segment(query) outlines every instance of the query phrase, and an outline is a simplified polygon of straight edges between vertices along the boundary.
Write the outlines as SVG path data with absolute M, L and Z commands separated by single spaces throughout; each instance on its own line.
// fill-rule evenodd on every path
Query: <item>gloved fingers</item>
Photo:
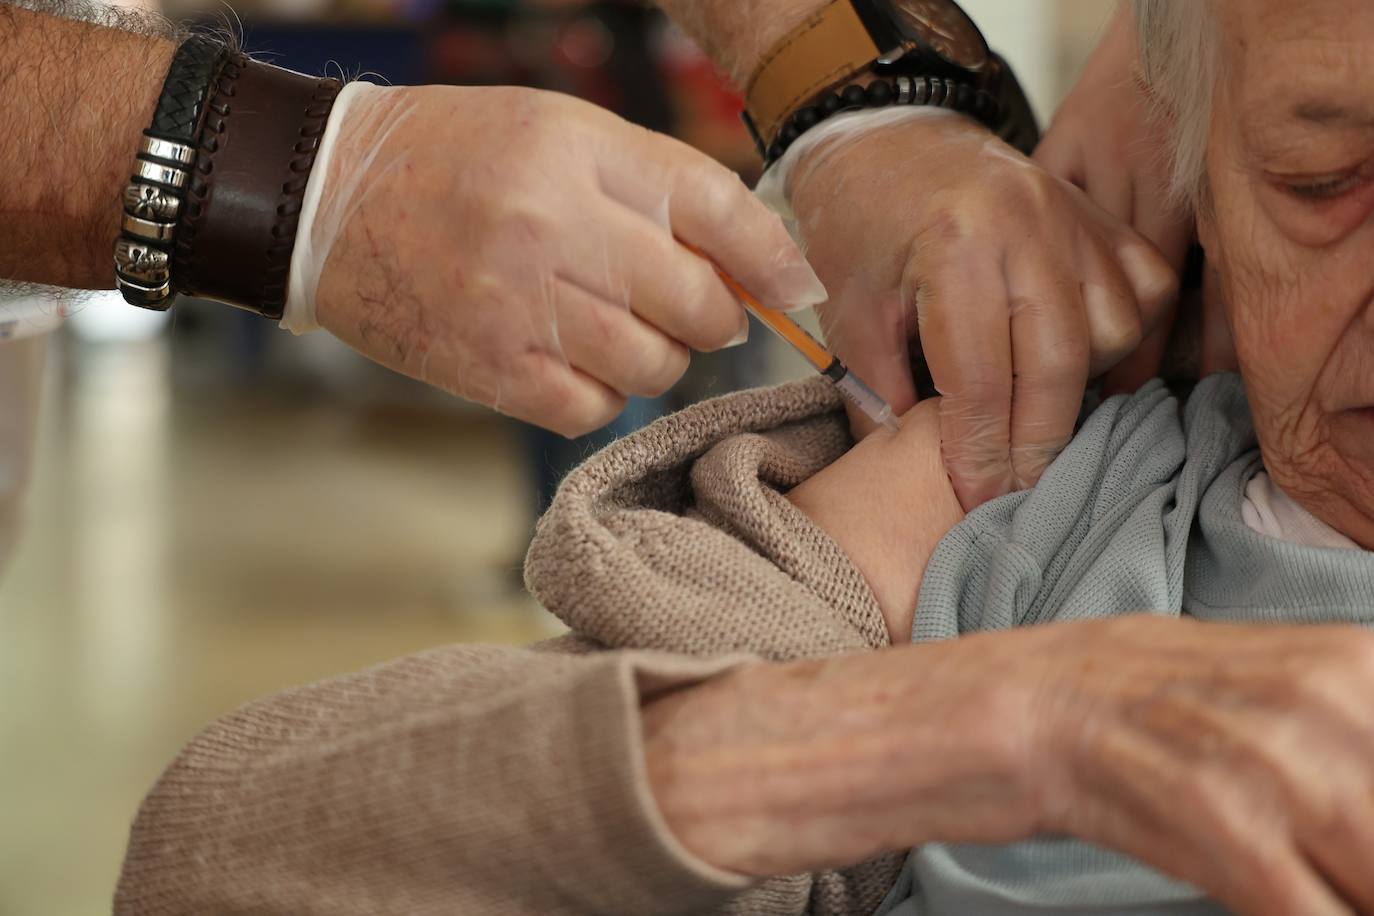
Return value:
M 558 355 L 531 350 L 504 367 L 499 379 L 498 395 L 490 398 L 476 397 L 464 391 L 462 395 L 483 402 L 503 413 L 572 438 L 589 433 L 609 423 L 623 410 L 627 399 L 599 380 L 563 361 Z
M 1138 305 L 1138 313 L 1142 329 L 1148 334 L 1161 325 L 1166 317 L 1172 314 L 1178 302 L 1179 274 L 1150 242 L 1123 226 L 1111 240 L 1112 262 L 1119 266 L 1127 281 Z
M 1179 273 L 1152 243 L 1129 226 L 1102 210 L 1085 197 L 1078 199 L 1078 207 L 1084 229 L 1083 241 L 1102 250 L 1106 254 L 1091 257 L 1085 262 L 1091 265 L 1106 263 L 1116 265 L 1123 276 L 1138 307 L 1137 312 L 1144 334 L 1153 331 L 1177 303 Z M 1111 274 L 1116 277 L 1117 271 L 1112 269 Z
M 620 304 L 674 340 L 698 350 L 711 351 L 742 341 L 748 334 L 748 314 L 708 262 L 679 244 L 668 232 L 643 215 L 611 201 L 589 217 L 588 231 L 575 233 L 566 241 L 567 255 L 558 271 L 568 280 L 600 298 Z
M 472 334 L 463 338 L 438 335 L 431 339 L 421 362 L 412 366 L 386 361 L 382 363 L 450 393 L 571 438 L 597 429 L 614 419 L 624 407 L 626 398 L 595 378 L 570 365 L 558 348 L 529 338 L 511 336 L 516 327 L 499 318 L 481 327 L 467 327 Z
M 1088 378 L 1091 352 L 1088 296 L 1101 296 L 1101 286 L 1080 282 L 1077 266 L 1067 259 L 1055 259 L 1051 249 L 1015 251 L 1008 256 L 1007 281 L 1011 319 L 1011 347 L 1015 373 L 1011 403 L 1010 454 L 1014 483 L 1018 489 L 1032 486 L 1072 437 Z
M 610 302 L 567 280 L 557 280 L 555 286 L 557 329 L 562 352 L 570 366 L 597 380 L 622 395 L 658 396 L 668 390 L 686 371 L 690 358 L 688 349 L 617 304 Z
M 1175 308 L 1170 308 L 1161 316 L 1157 325 L 1133 352 L 1102 375 L 1102 395 L 1106 397 L 1122 393 L 1133 393 L 1148 381 L 1160 374 L 1164 357 L 1172 331 L 1176 312 Z
M 917 396 L 910 356 L 910 341 L 916 333 L 916 313 L 914 300 L 908 309 L 904 304 L 901 292 L 866 298 L 853 294 L 840 301 L 829 301 L 820 311 L 822 333 L 829 349 L 888 403 L 896 414 L 902 415 L 917 403 Z M 879 427 L 865 414 L 846 402 L 846 409 L 854 436 L 862 439 Z
M 1134 266 L 1136 282 L 1148 291 L 1152 287 L 1158 291 L 1156 296 L 1147 296 L 1142 306 L 1143 321 L 1155 323 L 1135 352 L 1112 368 L 1103 378 L 1103 394 L 1131 393 L 1160 372 L 1178 310 L 1178 280 L 1194 233 L 1192 220 L 1168 199 L 1168 188 L 1162 177 L 1152 171 L 1136 176 L 1133 182 L 1132 228 L 1145 240 L 1152 243 L 1171 274 L 1166 280 L 1148 255 L 1142 255 Z M 1129 239 L 1122 243 L 1127 251 L 1135 246 L 1135 241 Z
M 1011 491 L 1013 480 L 1010 458 L 1010 427 L 1013 367 L 1007 291 L 1000 250 L 986 244 L 974 243 L 939 252 L 938 264 L 909 271 L 904 278 L 907 300 L 914 302 L 918 313 L 920 336 L 932 378 L 943 397 L 941 405 L 942 451 L 960 505 L 969 511 L 990 499 Z
M 1092 376 L 1100 375 L 1123 360 L 1136 350 L 1146 334 L 1142 309 L 1130 278 L 1118 262 L 1116 252 L 1110 241 L 1089 230 L 1081 231 L 1078 243 L 1078 272 L 1081 279 L 1081 294 L 1087 325 L 1089 348 L 1088 368 Z M 1158 315 L 1157 310 L 1150 315 L 1152 326 Z
M 1136 350 L 1104 375 L 1102 391 L 1106 395 L 1133 392 L 1160 372 L 1179 307 L 1177 285 L 1194 232 L 1192 220 L 1168 199 L 1168 189 L 1163 179 L 1152 172 L 1135 176 L 1133 183 L 1133 228 L 1139 236 L 1153 244 L 1171 272 L 1171 278 L 1152 279 L 1156 271 L 1147 256 L 1135 269 L 1140 282 L 1147 286 L 1153 283 L 1160 292 L 1154 300 L 1148 298 L 1143 308 L 1143 322 L 1153 321 L 1154 325 Z M 1128 240 L 1128 248 L 1135 243 Z
M 736 174 L 673 138 L 650 134 L 645 139 L 651 154 L 643 161 L 615 171 L 601 169 L 601 185 L 608 195 L 645 216 L 661 212 L 666 187 L 669 226 L 674 236 L 698 248 L 769 307 L 794 309 L 814 306 L 827 299 L 824 287 L 779 218 L 752 194 Z

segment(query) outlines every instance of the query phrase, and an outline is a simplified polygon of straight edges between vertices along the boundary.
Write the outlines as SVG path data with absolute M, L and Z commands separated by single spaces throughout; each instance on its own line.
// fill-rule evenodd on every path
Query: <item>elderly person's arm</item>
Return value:
M 1359 699 L 1374 689 L 1374 636 L 1336 627 L 1230 627 L 1142 617 L 1043 626 L 887 649 L 911 624 L 893 614 L 918 582 L 926 551 L 959 512 L 935 455 L 935 404 L 915 409 L 896 438 L 871 438 L 848 453 L 833 393 L 819 381 L 750 393 L 688 410 L 608 448 L 570 476 L 537 536 L 527 571 L 536 594 L 583 635 L 535 651 L 484 647 L 444 648 L 258 701 L 212 725 L 169 768 L 140 811 L 119 891 L 118 912 L 703 913 L 869 914 L 890 888 L 906 849 L 932 841 L 1006 842 L 1050 831 L 1096 841 L 1199 885 L 1241 914 L 1335 913 L 1332 888 L 1357 901 L 1372 891 L 1364 857 L 1374 825 L 1367 803 L 1374 709 Z
M 940 540 L 964 515 L 940 459 L 939 400 L 923 401 L 903 416 L 899 433 L 877 430 L 840 458 L 790 491 L 787 498 L 832 538 L 864 576 L 882 612 L 892 644 L 899 645 L 911 640 L 913 616 L 925 567 Z
M 436 650 L 257 701 L 216 722 L 189 744 L 146 798 L 134 827 L 114 906 L 117 914 L 252 913 L 304 914 L 509 914 L 690 912 L 717 906 L 750 884 L 685 852 L 665 828 L 646 787 L 638 707 L 666 690 L 699 682 L 740 660 L 705 661 L 630 653 L 581 655 L 588 647 L 564 639 L 545 652 L 465 645 Z
M 237 912 L 312 914 L 614 914 L 734 912 L 807 913 L 808 876 L 927 841 L 1003 842 L 1050 830 L 1096 840 L 1199 884 L 1241 914 L 1343 914 L 1321 874 L 1335 875 L 1352 900 L 1370 900 L 1368 776 L 1374 709 L 1357 699 L 1374 692 L 1374 648 L 1367 633 L 1327 628 L 1235 628 L 1140 617 L 1030 629 L 820 660 L 768 665 L 737 656 L 703 660 L 629 651 L 581 656 L 489 647 L 445 648 L 261 700 L 219 721 L 191 743 L 150 794 L 134 826 L 115 907 L 118 914 Z M 874 904 L 868 900 L 837 911 L 858 916 Z
M 1374 878 L 1367 866 L 1374 830 L 1368 799 L 1374 739 L 1374 709 L 1360 700 L 1374 685 L 1374 640 L 1363 630 L 1322 627 L 1231 627 L 1139 616 L 972 636 L 947 644 L 909 646 L 873 655 L 741 669 L 707 684 L 660 699 L 645 709 L 646 754 L 656 798 L 670 826 L 688 848 L 720 867 L 758 876 L 831 866 L 890 849 L 934 841 L 1001 843 L 1043 832 L 1070 834 L 1116 848 L 1205 889 L 1239 914 L 1341 914 L 1374 912 Z

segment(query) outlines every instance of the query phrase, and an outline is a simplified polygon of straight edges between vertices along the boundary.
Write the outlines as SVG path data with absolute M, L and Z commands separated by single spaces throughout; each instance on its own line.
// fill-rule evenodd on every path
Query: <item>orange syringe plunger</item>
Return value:
M 835 361 L 835 357 L 831 354 L 803 328 L 794 320 L 784 313 L 764 305 L 732 277 L 723 271 L 716 269 L 722 280 L 753 314 L 787 341 L 821 372 L 826 372 Z
M 900 423 L 891 407 L 875 392 L 837 358 L 830 353 L 790 316 L 778 310 L 764 305 L 730 275 L 717 266 L 716 271 L 723 281 L 754 315 L 790 344 L 819 371 L 831 380 L 842 395 L 876 423 L 894 431 L 900 430 Z M 705 254 L 690 244 L 681 243 L 690 250 L 709 261 Z

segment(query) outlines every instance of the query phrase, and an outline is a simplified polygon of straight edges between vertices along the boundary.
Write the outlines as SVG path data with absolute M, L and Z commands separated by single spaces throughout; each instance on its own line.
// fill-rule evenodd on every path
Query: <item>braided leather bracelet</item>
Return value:
M 167 309 L 174 300 L 173 291 L 222 301 L 279 320 L 286 302 L 289 268 L 304 193 L 340 82 L 307 76 L 254 61 L 205 36 L 194 36 L 178 48 L 150 127 L 145 133 L 124 198 L 123 232 L 115 244 L 116 280 L 127 301 L 146 308 Z
M 124 216 L 114 250 L 117 285 L 128 303 L 163 311 L 173 303 L 170 254 L 195 152 L 193 144 L 199 132 L 207 89 L 229 54 L 224 43 L 196 34 L 182 43 L 174 54 L 150 128 L 144 131 L 129 184 L 123 194 Z

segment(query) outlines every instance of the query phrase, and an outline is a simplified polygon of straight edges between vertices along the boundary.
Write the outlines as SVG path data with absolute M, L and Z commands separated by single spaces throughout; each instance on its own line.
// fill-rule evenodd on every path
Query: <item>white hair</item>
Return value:
M 1138 31 L 1141 77 L 1152 101 L 1154 116 L 1160 118 L 1172 143 L 1171 190 L 1178 202 L 1197 208 L 1204 199 L 1207 150 L 1214 92 L 1219 76 L 1219 33 L 1214 0 L 1133 0 Z

